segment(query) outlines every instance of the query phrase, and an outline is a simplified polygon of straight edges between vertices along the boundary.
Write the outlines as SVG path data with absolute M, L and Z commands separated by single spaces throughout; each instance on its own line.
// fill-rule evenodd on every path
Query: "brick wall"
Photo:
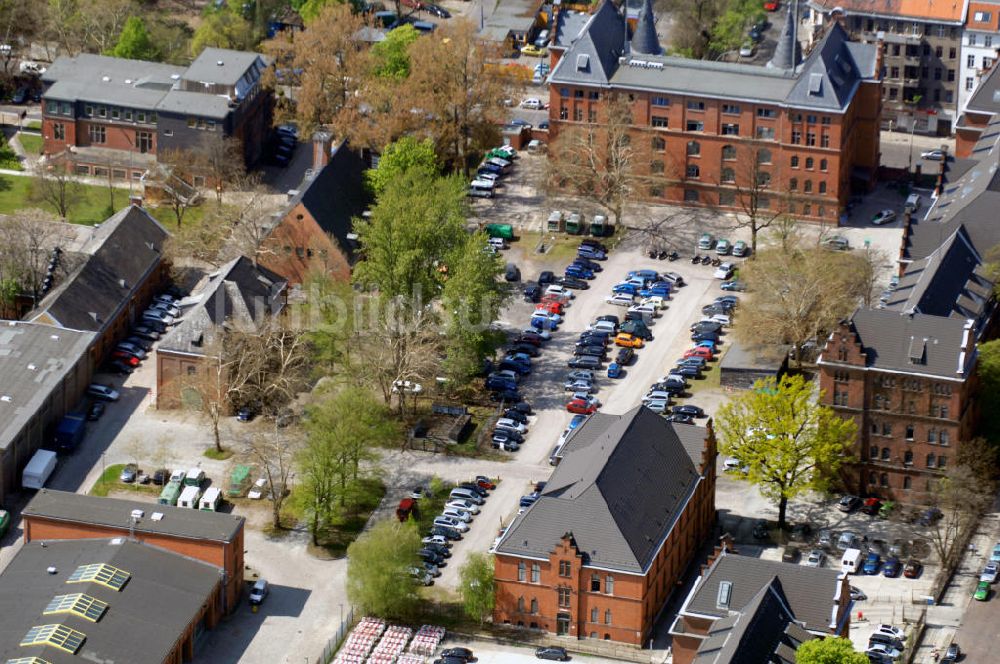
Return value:
M 287 279 L 290 285 L 304 283 L 312 272 L 325 273 L 340 281 L 349 281 L 351 271 L 347 256 L 334 239 L 323 230 L 304 205 L 300 203 L 288 211 L 265 243 L 259 263 Z

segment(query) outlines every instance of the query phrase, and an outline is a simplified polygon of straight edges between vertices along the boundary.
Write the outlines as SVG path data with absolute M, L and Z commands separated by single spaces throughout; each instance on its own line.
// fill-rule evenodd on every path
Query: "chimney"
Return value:
M 312 171 L 317 174 L 329 161 L 331 154 L 333 136 L 328 132 L 319 131 L 314 133 L 312 137 L 313 149 Z

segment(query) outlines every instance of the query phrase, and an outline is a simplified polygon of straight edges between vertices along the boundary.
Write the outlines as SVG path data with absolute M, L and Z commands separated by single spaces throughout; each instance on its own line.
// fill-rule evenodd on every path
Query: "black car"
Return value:
M 542 336 L 535 332 L 530 332 L 524 331 L 515 339 L 514 343 L 520 343 L 518 344 L 526 343 L 538 346 L 540 346 L 546 341 Z
M 550 271 L 544 271 L 540 273 L 537 281 L 540 286 L 546 286 L 555 283 L 555 277 L 554 272 Z
M 578 265 L 594 272 L 600 272 L 604 269 L 599 263 L 586 258 L 579 257 L 574 260 L 572 264 Z
M 685 414 L 693 417 L 700 418 L 705 416 L 703 409 L 697 406 L 689 404 L 682 405 L 677 405 L 672 408 L 672 414 Z
M 254 416 L 253 411 L 249 408 L 244 407 L 238 410 L 237 415 L 238 421 L 243 422 L 248 422 L 252 420 Z
M 423 548 L 418 551 L 418 555 L 424 562 L 428 562 L 436 566 L 440 567 L 445 565 L 444 557 L 433 551 L 427 548 Z
M 509 282 L 515 282 L 521 280 L 521 274 L 519 268 L 515 265 L 509 262 L 505 267 L 505 280 Z
M 436 535 L 444 537 L 449 540 L 458 540 L 462 539 L 462 535 L 458 530 L 445 526 L 434 526 L 429 533 L 432 535 Z
M 683 365 L 675 368 L 674 372 L 679 374 L 687 378 L 700 378 L 702 373 L 701 368 L 693 365 Z
M 528 419 L 527 415 L 519 411 L 512 408 L 504 409 L 503 417 L 510 419 L 523 424 L 527 423 Z
M 444 8 L 434 4 L 424 4 L 423 7 L 424 10 L 436 17 L 446 19 L 451 18 L 451 14 Z
M 619 365 L 624 366 L 628 365 L 635 357 L 635 352 L 633 348 L 625 347 L 619 349 L 615 360 Z
M 620 324 L 620 320 L 617 315 L 609 314 L 597 316 L 596 321 L 599 322 L 603 321 L 608 322 L 612 322 L 617 328 Z
M 683 366 L 694 366 L 703 368 L 706 364 L 705 358 L 696 356 L 693 356 L 688 358 L 683 358 L 677 361 L 676 366 L 680 367 Z
M 511 404 L 508 409 L 522 413 L 525 415 L 531 415 L 533 412 L 532 406 L 528 402 L 524 401 L 518 401 Z
M 118 360 L 113 360 L 107 363 L 106 368 L 106 372 L 121 375 L 126 375 L 131 374 L 135 369 Z
M 529 284 L 525 286 L 523 293 L 525 301 L 535 303 L 539 301 L 541 296 L 542 290 L 540 286 L 536 284 Z
M 474 482 L 463 482 L 458 485 L 458 487 L 468 489 L 476 493 L 482 497 L 487 497 L 488 493 L 487 489 Z
M 126 342 L 134 345 L 140 348 L 147 353 L 151 352 L 153 345 L 150 341 L 134 336 L 130 336 L 125 339 Z
M 492 435 L 495 442 L 500 442 L 496 440 L 499 437 L 504 437 L 508 441 L 514 442 L 520 444 L 524 442 L 524 439 L 522 434 L 512 429 L 502 428 L 498 427 L 493 430 Z
M 523 353 L 531 357 L 537 357 L 540 355 L 540 351 L 537 346 L 527 343 L 522 344 L 517 344 L 512 346 L 508 351 L 512 353 Z
M 722 330 L 722 324 L 714 321 L 701 321 L 691 326 L 690 330 L 693 332 L 703 332 L 707 331 L 712 332 L 718 332 Z
M 576 369 L 600 369 L 602 364 L 602 358 L 597 356 L 587 355 L 572 357 L 568 362 L 568 367 Z
M 731 295 L 723 295 L 715 298 L 715 303 L 720 303 L 726 306 L 733 308 L 739 303 L 739 298 L 735 296 Z
M 509 402 L 517 402 L 521 400 L 521 394 L 516 390 L 506 389 L 504 390 L 491 392 L 490 396 L 490 400 L 496 402 L 504 401 Z
M 576 343 L 577 346 L 584 345 L 608 345 L 610 342 L 610 336 L 606 334 L 591 332 L 583 332 Z
M 712 303 L 714 304 L 705 305 L 701 310 L 703 315 L 707 316 L 711 316 L 719 314 L 728 315 L 730 310 L 720 303 Z
M 646 341 L 651 341 L 653 337 L 651 330 L 642 321 L 636 320 L 630 320 L 621 326 L 621 332 L 625 332 L 638 337 Z
M 441 654 L 442 657 L 453 657 L 462 658 L 468 661 L 475 661 L 476 659 L 472 650 L 462 647 L 455 647 L 444 650 Z
M 105 403 L 98 401 L 94 401 L 90 406 L 88 410 L 87 417 L 87 421 L 97 421 L 103 414 L 106 407 Z
M 19 87 L 13 95 L 11 100 L 13 104 L 22 104 L 26 102 L 28 98 L 29 90 L 25 87 Z
M 434 542 L 431 542 L 424 544 L 424 549 L 428 550 L 444 558 L 449 558 L 452 554 L 450 550 L 446 545 Z
M 681 413 L 676 413 L 666 417 L 667 421 L 676 423 L 689 424 L 695 424 L 694 418 L 689 415 Z
M 606 348 L 604 345 L 591 344 L 591 345 L 576 346 L 574 350 L 574 356 L 595 356 L 604 359 L 607 353 Z
M 161 486 L 166 484 L 169 480 L 170 475 L 170 471 L 166 469 L 161 468 L 154 471 L 151 477 L 151 480 L 154 485 Z
M 707 332 L 699 332 L 701 333 L 692 334 L 691 339 L 692 342 L 697 343 L 703 341 L 711 341 L 717 343 L 719 342 L 719 337 L 717 333 Z
M 541 659 L 559 661 L 569 661 L 570 657 L 565 648 L 556 646 L 539 647 L 535 652 L 536 658 Z
M 579 246 L 583 247 L 588 246 L 598 250 L 605 253 L 609 253 L 607 247 L 602 243 L 596 240 L 590 239 L 584 239 Z
M 756 539 L 767 539 L 769 535 L 769 525 L 767 521 L 759 520 L 754 525 L 752 531 L 752 536 Z
M 663 382 L 654 384 L 651 388 L 652 390 L 663 391 L 673 396 L 676 396 L 682 394 L 685 386 L 677 382 Z
M 439 658 L 434 660 L 433 664 L 467 664 L 468 660 L 464 658 L 460 657 L 449 657 L 443 656 Z
M 558 279 L 556 283 L 570 289 L 584 290 L 589 289 L 589 285 L 587 281 L 580 279 L 569 277 L 565 277 Z

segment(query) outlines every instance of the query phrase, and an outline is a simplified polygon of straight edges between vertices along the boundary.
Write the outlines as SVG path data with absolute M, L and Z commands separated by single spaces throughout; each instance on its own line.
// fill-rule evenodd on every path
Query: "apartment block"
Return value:
M 964 36 L 962 40 L 960 66 L 960 85 L 958 95 L 958 108 L 960 113 L 964 113 L 969 101 L 979 86 L 981 80 L 991 69 L 997 58 L 997 51 L 1000 46 L 1000 0 L 969 0 L 966 14 Z

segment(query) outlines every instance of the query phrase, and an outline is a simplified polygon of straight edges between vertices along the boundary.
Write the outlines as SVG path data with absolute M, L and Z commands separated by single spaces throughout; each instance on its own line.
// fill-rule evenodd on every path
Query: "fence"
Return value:
M 328 641 L 323 650 L 321 655 L 315 660 L 315 664 L 328 664 L 333 658 L 341 644 L 354 625 L 354 607 L 350 607 L 339 626 L 336 632 Z
M 487 641 L 503 645 L 508 645 L 533 647 L 541 645 L 562 645 L 572 652 L 580 653 L 644 664 L 662 664 L 669 660 L 669 653 L 661 650 L 653 651 L 608 641 L 571 638 L 565 641 L 546 632 L 537 632 L 537 639 L 532 639 L 531 631 L 509 629 L 499 633 L 495 632 L 480 631 L 473 633 L 462 633 L 449 630 L 450 638 Z

